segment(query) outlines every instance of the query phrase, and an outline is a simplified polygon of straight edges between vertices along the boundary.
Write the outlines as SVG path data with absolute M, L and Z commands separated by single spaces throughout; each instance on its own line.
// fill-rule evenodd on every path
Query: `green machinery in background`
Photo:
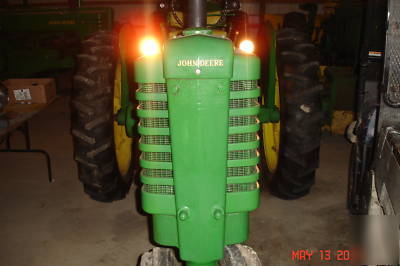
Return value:
M 321 36 L 318 42 L 321 58 L 321 64 L 326 66 L 324 72 L 325 82 L 324 99 L 323 103 L 326 114 L 325 124 L 330 127 L 331 132 L 343 135 L 347 127 L 353 120 L 355 116 L 356 83 L 358 78 L 356 70 L 359 64 L 359 59 L 362 33 L 363 17 L 365 6 L 365 1 L 343 0 L 335 2 L 335 5 L 331 5 L 332 13 L 321 21 Z M 375 36 L 371 36 L 371 42 L 376 42 Z
M 75 57 L 79 50 L 81 41 L 92 33 L 101 30 L 113 30 L 113 12 L 111 8 L 80 8 L 47 9 L 17 8 L 19 9 L 10 8 L 0 9 L 0 79 L 13 78 L 24 78 L 36 76 L 46 72 L 63 69 L 72 69 L 75 65 Z

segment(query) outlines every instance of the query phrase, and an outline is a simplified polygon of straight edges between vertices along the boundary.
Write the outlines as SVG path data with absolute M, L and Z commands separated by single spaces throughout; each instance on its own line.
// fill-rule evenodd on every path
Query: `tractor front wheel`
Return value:
M 177 266 L 179 265 L 173 250 L 169 248 L 162 248 L 156 247 L 151 250 L 151 251 L 144 253 L 141 257 L 140 262 L 140 266 Z
M 262 265 L 255 251 L 251 248 L 245 245 L 237 244 L 225 246 L 224 251 L 224 258 L 219 261 L 218 265 L 223 266 L 260 266 Z M 175 266 L 182 265 L 182 263 L 178 262 L 175 256 L 174 251 L 170 248 L 162 248 L 156 247 L 151 250 L 145 253 L 141 257 L 140 262 L 140 266 Z
M 224 250 L 224 257 L 219 263 L 220 266 L 262 266 L 261 262 L 256 253 L 251 247 L 244 245 L 239 244 L 235 244 L 235 245 L 226 246 Z

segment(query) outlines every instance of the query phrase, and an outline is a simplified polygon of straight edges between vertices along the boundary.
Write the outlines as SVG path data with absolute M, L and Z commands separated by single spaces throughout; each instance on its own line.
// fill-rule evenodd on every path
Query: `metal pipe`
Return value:
M 187 28 L 204 28 L 207 26 L 206 1 L 204 0 L 188 0 L 187 3 L 186 11 L 185 22 Z

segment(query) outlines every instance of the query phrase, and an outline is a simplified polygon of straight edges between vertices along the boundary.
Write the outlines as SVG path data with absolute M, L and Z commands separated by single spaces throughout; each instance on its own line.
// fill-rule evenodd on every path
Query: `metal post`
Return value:
M 204 0 L 188 0 L 187 3 L 187 13 L 186 11 L 187 16 L 185 17 L 186 27 L 189 28 L 204 28 L 207 26 L 206 5 L 206 1 Z

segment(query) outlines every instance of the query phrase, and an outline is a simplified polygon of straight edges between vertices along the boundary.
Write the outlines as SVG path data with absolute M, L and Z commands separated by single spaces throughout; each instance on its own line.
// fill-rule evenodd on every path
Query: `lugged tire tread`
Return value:
M 283 28 L 277 35 L 277 53 L 278 71 L 281 93 L 281 140 L 279 162 L 277 172 L 273 178 L 270 185 L 270 190 L 272 194 L 280 198 L 289 200 L 299 198 L 308 194 L 312 186 L 315 182 L 315 171 L 319 165 L 319 153 L 322 119 L 323 121 L 323 112 L 321 106 L 321 94 L 323 87 L 320 83 L 318 73 L 319 69 L 318 54 L 314 45 L 310 43 L 310 39 L 307 34 L 296 29 L 292 28 Z
M 88 39 L 82 42 L 82 52 L 77 57 L 77 71 L 74 77 L 74 90 L 71 103 L 72 115 L 72 134 L 74 142 L 74 149 L 75 157 L 78 167 L 79 178 L 83 184 L 85 193 L 95 200 L 105 202 L 121 199 L 125 196 L 129 189 L 130 184 L 124 181 L 118 171 L 114 149 L 113 136 L 113 125 L 114 121 L 113 112 L 113 87 L 115 70 L 114 39 L 113 35 L 102 31 L 91 35 Z

